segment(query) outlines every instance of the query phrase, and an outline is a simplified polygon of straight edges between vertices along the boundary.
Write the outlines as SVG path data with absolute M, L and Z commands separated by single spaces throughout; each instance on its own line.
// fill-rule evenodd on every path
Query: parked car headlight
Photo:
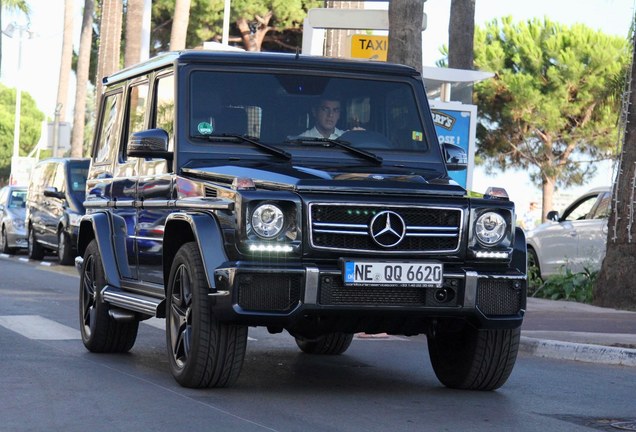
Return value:
M 275 205 L 267 203 L 269 204 L 262 204 L 255 208 L 251 216 L 251 225 L 255 233 L 260 237 L 266 239 L 274 238 L 280 234 L 285 225 L 285 219 L 283 211 Z
M 25 223 L 23 219 L 18 218 L 14 218 L 13 220 L 12 218 L 12 224 L 16 229 L 20 230 L 24 229 L 25 225 Z
M 493 246 L 499 243 L 504 237 L 506 233 L 507 224 L 503 216 L 494 212 L 486 212 L 479 217 L 475 223 L 475 233 L 479 241 L 486 246 Z

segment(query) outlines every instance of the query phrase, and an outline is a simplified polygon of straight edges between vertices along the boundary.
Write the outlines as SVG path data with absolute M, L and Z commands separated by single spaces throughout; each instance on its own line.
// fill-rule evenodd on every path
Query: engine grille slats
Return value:
M 311 246 L 317 249 L 323 249 L 356 252 L 380 252 L 384 253 L 417 252 L 424 254 L 429 253 L 453 253 L 459 250 L 462 230 L 463 210 L 459 208 L 427 206 L 367 205 L 356 205 L 345 203 L 310 203 L 309 208 L 310 238 Z M 395 221 L 395 231 L 403 230 L 401 240 L 397 240 L 397 244 L 389 246 L 378 244 L 372 233 L 371 225 L 374 218 L 385 212 L 391 212 Z

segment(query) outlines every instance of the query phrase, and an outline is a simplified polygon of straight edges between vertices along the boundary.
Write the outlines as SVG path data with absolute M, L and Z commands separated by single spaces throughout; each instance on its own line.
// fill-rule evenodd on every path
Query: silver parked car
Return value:
M 536 265 L 542 279 L 569 269 L 574 273 L 582 271 L 586 268 L 590 270 L 599 270 L 605 253 L 607 233 L 607 221 L 610 209 L 611 196 L 610 187 L 599 187 L 591 190 L 577 199 L 566 208 L 562 215 L 555 211 L 550 211 L 547 215 L 548 221 L 527 232 L 528 257 L 529 265 Z
M 0 191 L 0 251 L 3 253 L 13 253 L 18 249 L 22 249 L 27 247 L 27 240 L 25 226 L 25 208 L 27 188 L 22 186 L 5 186 Z

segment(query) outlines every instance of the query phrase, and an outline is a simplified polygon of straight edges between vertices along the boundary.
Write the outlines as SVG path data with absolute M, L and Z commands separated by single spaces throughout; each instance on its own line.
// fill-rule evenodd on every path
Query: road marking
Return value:
M 36 315 L 8 315 L 6 316 L 0 316 L 0 326 L 4 327 L 19 334 L 30 339 L 37 340 L 71 340 L 82 339 L 79 330 L 63 325 L 43 317 Z
M 141 322 L 152 327 L 165 331 L 165 319 L 157 318 L 153 317 L 143 321 Z M 248 341 L 257 341 L 257 339 L 248 336 Z

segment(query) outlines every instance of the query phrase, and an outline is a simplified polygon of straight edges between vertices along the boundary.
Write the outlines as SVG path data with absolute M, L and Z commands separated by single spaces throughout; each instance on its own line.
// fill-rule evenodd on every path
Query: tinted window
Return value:
M 335 118 L 339 136 L 342 132 L 357 129 L 363 129 L 373 133 L 374 139 L 351 144 L 361 147 L 422 152 L 428 150 L 414 89 L 408 82 L 367 79 L 363 77 L 349 78 L 285 74 L 263 74 L 228 72 L 196 71 L 191 74 L 190 91 L 190 136 L 233 134 L 253 136 L 268 144 L 281 145 L 287 140 L 305 134 L 314 127 L 320 114 Z M 336 101 L 328 107 L 320 106 L 324 100 Z
M 69 169 L 70 173 L 69 178 L 69 185 L 72 192 L 79 192 L 84 193 L 86 188 L 86 181 L 88 173 L 88 166 L 81 166 L 71 165 Z
M 122 93 L 110 94 L 105 98 L 102 111 L 102 118 L 101 127 L 99 131 L 94 152 L 94 163 L 102 163 L 111 162 L 115 151 L 117 147 L 117 140 L 120 129 L 118 123 Z
M 144 130 L 145 117 L 147 108 L 148 94 L 148 83 L 145 83 L 137 85 L 131 87 L 129 93 L 129 115 L 127 132 L 128 136 L 136 132 Z
M 156 105 L 155 118 L 153 127 L 163 129 L 167 131 L 169 136 L 169 150 L 173 150 L 174 126 L 174 109 L 175 105 L 174 100 L 174 79 L 173 75 L 164 75 L 166 76 L 159 77 L 156 83 L 155 90 Z

